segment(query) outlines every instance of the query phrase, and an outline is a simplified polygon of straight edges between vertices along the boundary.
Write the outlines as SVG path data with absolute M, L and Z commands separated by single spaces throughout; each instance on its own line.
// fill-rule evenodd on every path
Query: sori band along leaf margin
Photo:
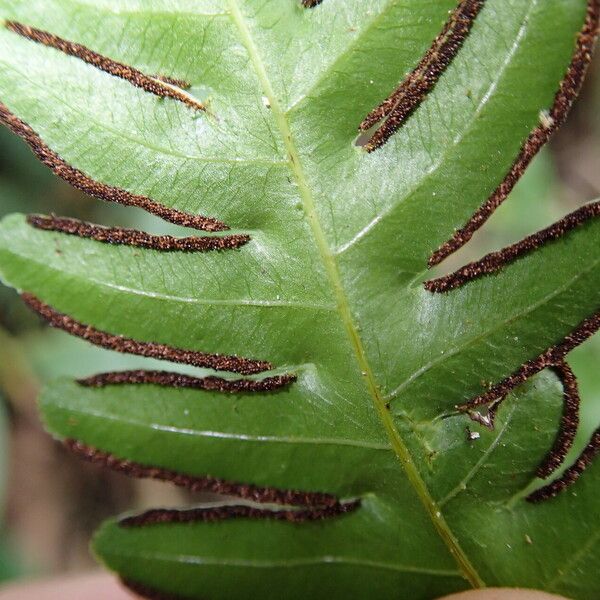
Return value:
M 161 480 L 192 491 L 225 494 L 227 500 L 127 514 L 103 525 L 92 544 L 95 554 L 133 590 L 147 598 L 386 598 L 399 593 L 418 600 L 485 585 L 534 587 L 584 599 L 597 597 L 598 530 L 580 525 L 598 507 L 597 431 L 574 464 L 564 464 L 579 429 L 580 392 L 568 355 L 597 331 L 600 291 L 598 202 L 594 200 L 546 229 L 446 275 L 425 280 L 425 272 L 463 246 L 508 196 L 538 151 L 564 121 L 581 88 L 597 38 L 600 8 L 597 0 L 301 1 L 213 0 L 142 3 L 1 0 L 0 119 L 56 175 L 91 197 L 142 209 L 166 221 L 195 230 L 178 237 L 52 215 L 8 216 L 0 226 L 0 275 L 51 326 L 106 349 L 163 362 L 50 383 L 39 401 L 46 428 L 79 458 L 133 477 Z

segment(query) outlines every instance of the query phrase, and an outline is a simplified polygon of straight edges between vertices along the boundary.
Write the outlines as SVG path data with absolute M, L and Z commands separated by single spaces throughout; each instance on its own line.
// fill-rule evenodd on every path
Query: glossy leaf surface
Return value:
M 105 184 L 147 196 L 166 207 L 217 218 L 252 240 L 238 250 L 204 253 L 168 252 L 115 245 L 32 228 L 21 214 L 7 217 L 0 227 L 0 272 L 4 282 L 101 331 L 179 348 L 270 361 L 276 373 L 295 373 L 297 382 L 269 393 L 233 394 L 140 384 L 90 388 L 62 379 L 45 390 L 40 404 L 47 427 L 59 439 L 74 439 L 123 460 L 192 476 L 205 476 L 267 488 L 331 494 L 343 502 L 360 501 L 356 510 L 321 521 L 299 522 L 249 518 L 125 528 L 116 521 L 104 525 L 93 544 L 99 557 L 128 581 L 180 598 L 427 598 L 484 584 L 542 588 L 583 599 L 599 596 L 597 525 L 580 526 L 597 508 L 600 466 L 594 464 L 571 490 L 543 504 L 528 504 L 523 497 L 557 433 L 562 405 L 561 384 L 551 372 L 541 373 L 513 392 L 500 408 L 494 431 L 479 426 L 454 409 L 560 341 L 598 308 L 600 297 L 600 223 L 594 220 L 492 275 L 440 296 L 423 289 L 429 255 L 461 226 L 502 181 L 525 139 L 551 103 L 571 60 L 586 13 L 585 0 L 487 0 L 460 50 L 430 93 L 386 145 L 370 154 L 355 144 L 358 124 L 420 60 L 456 5 L 456 0 L 326 0 L 311 10 L 292 0 L 1 0 L 0 16 L 48 31 L 147 73 L 189 80 L 189 93 L 208 107 L 205 112 L 151 94 L 62 52 L 0 28 L 0 100 L 68 164 Z M 247 498 L 233 504 L 256 508 Z M 469 440 L 467 426 L 481 437 Z

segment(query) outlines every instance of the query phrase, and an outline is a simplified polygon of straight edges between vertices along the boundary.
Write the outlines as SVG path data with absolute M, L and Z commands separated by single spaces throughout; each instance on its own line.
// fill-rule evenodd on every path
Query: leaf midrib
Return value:
M 191 436 L 199 438 L 212 438 L 226 440 L 243 441 L 253 443 L 266 443 L 296 445 L 311 445 L 334 446 L 379 451 L 388 451 L 392 448 L 387 444 L 371 443 L 357 439 L 343 438 L 322 438 L 316 437 L 312 438 L 304 437 L 252 435 L 232 432 L 212 430 L 205 430 L 181 427 L 131 418 L 127 418 L 122 415 L 117 415 L 103 410 L 85 409 L 78 410 L 57 401 L 54 406 L 73 416 L 77 415 L 83 419 L 89 417 L 96 418 L 103 421 L 114 422 L 141 429 L 146 429 L 154 431 L 167 432 L 184 436 Z
M 181 555 L 177 557 L 178 562 L 185 564 L 199 564 L 203 566 L 219 566 L 243 568 L 262 569 L 303 567 L 322 564 L 330 564 L 347 565 L 393 571 L 404 573 L 411 573 L 441 577 L 455 577 L 460 576 L 460 572 L 451 570 L 422 568 L 399 564 L 330 554 L 318 555 L 305 558 L 280 560 L 262 560 L 258 559 L 248 560 L 240 559 L 236 560 L 219 558 L 215 559 L 208 559 L 204 556 L 200 558 L 192 555 Z M 131 553 L 125 552 L 119 552 L 120 557 L 135 559 L 140 558 L 159 562 L 172 563 L 173 558 L 171 554 L 140 552 Z
M 423 505 L 439 535 L 456 561 L 462 574 L 474 588 L 485 587 L 485 583 L 462 549 L 429 491 L 416 466 L 409 450 L 399 433 L 387 408 L 366 355 L 361 338 L 355 325 L 335 257 L 331 251 L 317 213 L 312 191 L 307 181 L 298 150 L 295 144 L 287 118 L 274 92 L 264 64 L 239 5 L 238 0 L 228 0 L 232 19 L 240 35 L 265 95 L 269 100 L 272 112 L 287 152 L 290 170 L 298 186 L 299 194 L 321 258 L 335 296 L 340 317 L 350 339 L 360 371 L 363 375 L 377 412 L 395 453 L 402 465 L 409 481 Z
M 574 567 L 584 556 L 588 555 L 593 547 L 600 539 L 600 530 L 595 530 L 593 534 L 589 538 L 585 544 L 581 545 L 564 567 L 558 571 L 555 577 L 547 583 L 546 589 L 551 590 L 555 590 L 558 583 L 562 581 L 567 574 L 570 574 Z
M 483 453 L 481 457 L 476 463 L 461 479 L 451 490 L 438 501 L 439 506 L 443 507 L 450 501 L 460 494 L 466 491 L 468 485 L 486 464 L 488 463 L 491 456 L 499 447 L 502 439 L 512 422 L 514 414 L 517 408 L 517 402 L 513 402 L 505 421 L 501 429 L 487 449 Z
M 200 306 L 217 306 L 248 307 L 268 310 L 275 309 L 284 309 L 320 312 L 337 312 L 334 304 L 311 302 L 296 300 L 279 300 L 268 298 L 261 299 L 243 298 L 235 298 L 231 299 L 185 296 L 179 296 L 165 292 L 155 292 L 144 290 L 142 286 L 132 287 L 109 282 L 105 279 L 91 276 L 86 278 L 77 276 L 77 278 L 85 282 L 90 283 L 98 287 L 116 291 L 125 295 L 129 295 L 137 299 L 149 298 L 167 302 Z M 28 256 L 15 250 L 14 255 L 24 257 L 28 260 L 45 268 L 46 272 L 63 273 L 61 269 L 49 265 L 39 253 L 35 256 Z M 23 220 L 23 216 L 19 215 Z

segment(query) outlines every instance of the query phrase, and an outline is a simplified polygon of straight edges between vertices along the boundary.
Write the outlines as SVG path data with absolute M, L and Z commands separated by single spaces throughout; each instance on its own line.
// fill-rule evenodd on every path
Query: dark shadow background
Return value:
M 13 291 L 0 287 L 0 580 L 26 576 L 64 573 L 90 568 L 94 562 L 88 551 L 88 542 L 93 530 L 106 518 L 126 509 L 181 502 L 181 492 L 163 484 L 136 481 L 89 466 L 72 457 L 43 432 L 36 413 L 36 394 L 44 382 L 59 375 L 83 376 L 122 365 L 123 357 L 88 345 L 63 333 L 47 329 L 23 305 Z M 512 195 L 471 243 L 451 260 L 462 264 L 546 226 L 583 203 L 600 196 L 600 62 L 596 59 L 582 95 L 566 125 L 537 159 Z M 135 225 L 148 228 L 148 217 L 135 209 L 111 206 L 84 196 L 56 178 L 37 161 L 21 141 L 2 128 L 0 132 L 0 217 L 12 212 L 52 212 L 107 224 Z M 570 361 L 579 379 L 584 404 L 583 413 L 584 431 L 579 443 L 581 448 L 600 420 L 600 337 L 596 336 L 571 354 Z

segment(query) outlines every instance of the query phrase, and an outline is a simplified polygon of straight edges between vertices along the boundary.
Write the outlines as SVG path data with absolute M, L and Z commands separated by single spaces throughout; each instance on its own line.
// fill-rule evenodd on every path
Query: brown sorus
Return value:
M 552 448 L 545 459 L 537 469 L 537 476 L 544 479 L 549 477 L 553 473 L 563 464 L 568 453 L 571 449 L 577 433 L 579 421 L 580 398 L 577 380 L 570 366 L 564 360 L 551 368 L 561 380 L 563 388 L 563 412 L 559 432 Z
M 46 46 L 51 47 L 70 56 L 75 57 L 111 75 L 127 81 L 136 87 L 162 98 L 170 98 L 178 101 L 196 110 L 204 110 L 205 108 L 199 101 L 177 89 L 178 85 L 173 85 L 174 80 L 149 76 L 134 68 L 106 57 L 80 44 L 66 40 L 48 32 L 14 21 L 5 21 L 6 28 L 23 37 Z
M 207 508 L 177 509 L 152 509 L 138 515 L 122 518 L 118 523 L 123 527 L 141 527 L 162 524 L 206 522 L 212 522 L 235 518 L 278 520 L 296 523 L 329 519 L 355 510 L 359 506 L 357 501 L 346 503 L 338 503 L 334 505 L 325 507 L 298 508 L 286 510 L 282 509 L 276 510 L 243 505 L 229 505 Z
M 229 229 L 227 225 L 213 218 L 190 214 L 174 209 L 166 207 L 145 196 L 134 194 L 120 188 L 113 187 L 96 181 L 81 171 L 68 164 L 56 153 L 47 146 L 36 132 L 27 124 L 12 114 L 4 104 L 0 103 L 0 121 L 14 133 L 22 138 L 41 162 L 48 167 L 58 176 L 77 189 L 89 195 L 103 200 L 140 208 L 174 224 L 206 231 L 223 231 Z
M 101 331 L 80 322 L 67 315 L 60 313 L 31 294 L 23 292 L 22 297 L 26 304 L 36 312 L 53 327 L 58 328 L 98 346 L 118 352 L 131 354 L 222 371 L 228 371 L 248 375 L 270 370 L 274 367 L 269 363 L 240 357 L 205 353 L 172 347 L 168 345 L 151 342 L 141 342 L 130 338 Z
M 550 348 L 536 358 L 525 362 L 519 369 L 486 392 L 457 407 L 466 412 L 478 406 L 486 405 L 506 396 L 516 387 L 544 369 L 550 367 L 555 367 L 562 364 L 567 354 L 592 336 L 600 327 L 600 311 L 580 323 L 577 327 L 558 344 Z
M 506 199 L 533 159 L 556 131 L 564 123 L 573 104 L 580 91 L 592 57 L 600 23 L 600 3 L 596 0 L 589 0 L 585 24 L 578 37 L 575 53 L 565 76 L 561 83 L 548 116 L 530 135 L 522 147 L 516 160 L 502 182 L 489 198 L 475 213 L 465 225 L 437 250 L 431 256 L 428 263 L 431 268 L 455 252 L 470 240 L 474 234 Z
M 104 373 L 87 378 L 78 380 L 79 384 L 86 387 L 100 388 L 113 385 L 132 385 L 151 384 L 166 387 L 185 388 L 235 394 L 242 393 L 271 392 L 287 386 L 296 381 L 296 375 L 287 374 L 256 380 L 245 379 L 229 380 L 212 376 L 200 378 L 183 374 L 160 371 L 134 370 L 130 371 Z
M 600 329 L 600 311 L 580 323 L 563 341 L 547 350 L 535 359 L 525 362 L 519 369 L 486 392 L 457 407 L 461 411 L 471 413 L 476 407 L 492 403 L 497 406 L 513 389 L 544 369 L 551 368 L 557 373 L 563 385 L 564 408 L 559 433 L 552 449 L 537 470 L 537 476 L 547 478 L 561 466 L 573 444 L 579 423 L 579 413 L 580 399 L 576 377 L 565 361 L 566 355 L 589 338 Z M 576 481 L 598 452 L 600 433 L 597 434 L 575 465 L 566 471 L 562 477 L 530 496 L 528 500 L 537 501 L 552 497 Z
M 535 472 L 539 478 L 547 478 L 562 465 L 575 440 L 579 423 L 579 417 L 580 397 L 576 378 L 570 366 L 561 359 L 557 364 L 549 366 L 558 376 L 563 386 L 563 413 L 558 434 L 551 450 Z M 470 418 L 493 430 L 496 413 L 499 406 L 507 396 L 508 392 L 507 388 L 498 385 L 495 389 L 496 397 L 491 402 L 488 415 L 485 417 L 472 408 L 476 405 L 470 403 L 461 407 L 464 411 L 467 407 Z
M 85 222 L 74 218 L 39 215 L 28 215 L 27 222 L 34 227 L 48 231 L 54 231 L 115 245 L 125 245 L 145 248 L 165 252 L 175 251 L 190 252 L 200 252 L 236 249 L 248 243 L 251 238 L 247 235 L 231 235 L 220 237 L 194 236 L 179 238 L 168 235 L 154 235 L 137 230 L 118 227 L 108 227 Z
M 600 202 L 593 202 L 582 207 L 566 216 L 551 226 L 499 251 L 488 254 L 481 259 L 468 264 L 448 275 L 424 282 L 424 286 L 428 291 L 436 293 L 444 293 L 460 287 L 473 280 L 498 271 L 508 264 L 529 253 L 549 242 L 562 238 L 565 234 L 590 220 L 600 215 Z
M 483 7 L 485 0 L 462 0 L 451 14 L 443 29 L 418 65 L 392 94 L 363 120 L 359 127 L 360 131 L 367 131 L 383 120 L 381 125 L 364 147 L 369 152 L 383 146 L 421 103 L 436 84 L 441 76 L 458 53 L 469 33 L 476 18 Z
M 64 441 L 65 446 L 80 458 L 86 461 L 134 478 L 158 480 L 168 482 L 193 492 L 208 492 L 222 495 L 238 497 L 253 502 L 301 507 L 328 508 L 334 508 L 339 505 L 338 499 L 331 494 L 264 487 L 227 481 L 212 477 L 201 477 L 184 474 L 158 467 L 144 465 L 127 460 L 121 459 L 109 453 L 87 446 L 76 440 L 69 439 Z
M 553 498 L 575 483 L 583 473 L 591 464 L 600 451 L 600 427 L 594 433 L 589 443 L 572 466 L 567 469 L 561 477 L 529 495 L 526 501 L 536 503 Z

